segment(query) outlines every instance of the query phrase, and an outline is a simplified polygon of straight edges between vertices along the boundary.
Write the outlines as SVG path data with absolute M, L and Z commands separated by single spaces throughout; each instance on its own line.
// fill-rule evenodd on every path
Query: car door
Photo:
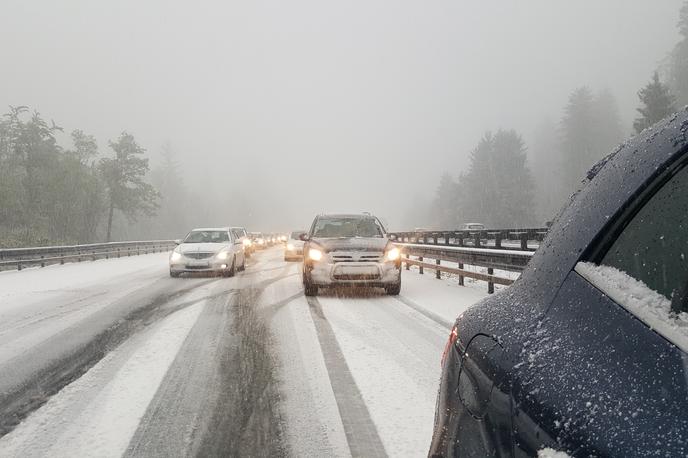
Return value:
M 514 404 L 514 450 L 516 456 L 531 456 L 546 446 L 565 450 L 576 456 L 642 456 L 652 449 L 660 450 L 663 456 L 684 456 L 688 426 L 688 301 L 685 296 L 688 279 L 688 167 L 678 162 L 647 186 L 615 219 L 582 255 L 574 270 L 569 273 L 548 310 L 534 342 L 524 349 L 524 367 L 512 389 Z

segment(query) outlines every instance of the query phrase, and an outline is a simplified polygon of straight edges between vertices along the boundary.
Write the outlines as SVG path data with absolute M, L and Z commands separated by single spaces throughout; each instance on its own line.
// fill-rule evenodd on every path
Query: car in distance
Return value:
M 587 175 L 585 184 L 553 223 L 545 239 L 518 280 L 510 288 L 471 307 L 458 317 L 445 347 L 430 456 L 536 456 L 542 449 L 553 449 L 574 456 L 687 456 L 688 448 L 688 108 L 636 136 L 593 167 Z
M 316 296 L 320 287 L 345 286 L 358 286 L 383 287 L 390 296 L 399 294 L 401 286 L 401 252 L 388 238 L 385 230 L 378 218 L 368 214 L 333 214 L 316 216 L 308 233 L 301 238 L 305 241 L 303 250 L 304 255 L 302 279 L 306 296 Z
M 251 239 L 254 250 L 262 249 L 266 248 L 267 244 L 267 242 L 265 236 L 260 232 L 251 232 L 249 235 Z
M 245 260 L 243 244 L 227 226 L 223 228 L 203 228 L 193 229 L 173 251 L 170 255 L 169 262 L 170 276 L 176 277 L 185 272 L 215 272 L 230 277 L 234 275 L 237 270 L 245 270 Z
M 244 249 L 244 253 L 246 258 L 250 258 L 250 257 L 254 251 L 253 243 L 247 232 L 245 228 L 241 227 L 230 227 L 230 229 L 238 240 L 242 242 Z
M 303 255 L 303 250 L 304 242 L 305 241 L 301 240 L 302 235 L 306 234 L 306 231 L 294 231 L 286 238 L 285 243 L 284 261 L 293 261 L 302 259 Z
M 480 223 L 466 223 L 461 226 L 461 230 L 468 231 L 480 231 L 485 230 L 485 228 L 484 224 Z

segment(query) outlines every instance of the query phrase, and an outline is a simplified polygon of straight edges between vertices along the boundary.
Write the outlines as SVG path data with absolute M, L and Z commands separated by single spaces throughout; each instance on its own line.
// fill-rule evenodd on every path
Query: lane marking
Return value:
M 314 323 L 326 366 L 352 457 L 388 457 L 375 425 L 352 375 L 330 324 L 324 315 L 321 305 L 316 297 L 306 297 L 310 312 Z

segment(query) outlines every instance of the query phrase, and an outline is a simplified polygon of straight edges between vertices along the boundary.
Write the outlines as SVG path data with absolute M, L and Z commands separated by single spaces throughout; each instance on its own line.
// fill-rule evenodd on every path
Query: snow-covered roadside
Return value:
M 200 302 L 173 314 L 151 328 L 148 332 L 130 339 L 125 345 L 110 353 L 79 379 L 66 387 L 25 420 L 13 431 L 0 439 L 0 456 L 121 456 L 128 444 L 166 372 L 201 312 L 204 302 Z
M 466 279 L 465 286 L 460 286 L 457 279 L 443 274 L 442 279 L 436 279 L 433 272 L 426 271 L 422 276 L 413 267 L 410 271 L 402 270 L 402 282 L 401 299 L 407 299 L 411 301 L 411 306 L 418 307 L 437 315 L 449 323 L 453 323 L 457 316 L 474 304 L 488 295 L 484 282 L 478 287 L 471 287 L 476 283 L 470 282 Z

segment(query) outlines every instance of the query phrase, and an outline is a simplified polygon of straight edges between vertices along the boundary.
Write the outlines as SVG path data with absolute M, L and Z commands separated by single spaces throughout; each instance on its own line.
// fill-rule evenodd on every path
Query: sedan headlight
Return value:
M 385 255 L 385 259 L 388 261 L 396 261 L 400 256 L 400 252 L 399 248 L 395 247 L 393 247 L 387 251 Z
M 228 259 L 229 256 L 229 252 L 225 251 L 222 251 L 217 254 L 217 258 L 221 260 L 224 260 Z
M 308 252 L 308 258 L 314 261 L 319 261 L 321 260 L 323 256 L 323 252 L 319 250 L 314 248 L 310 248 Z
M 182 257 L 182 255 L 181 253 L 177 251 L 173 251 L 171 255 L 170 260 L 173 262 L 179 261 Z
M 244 239 L 243 242 L 244 246 L 249 247 L 251 246 L 251 240 L 249 239 Z
M 292 243 L 288 243 L 287 246 L 287 250 L 290 251 L 294 251 L 295 247 L 294 246 Z

